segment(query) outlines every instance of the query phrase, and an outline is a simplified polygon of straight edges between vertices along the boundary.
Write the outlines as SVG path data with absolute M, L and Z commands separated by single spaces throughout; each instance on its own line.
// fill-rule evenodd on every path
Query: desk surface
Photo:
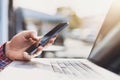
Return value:
M 19 79 L 24 80 L 74 80 L 75 76 L 73 79 L 67 79 L 72 76 L 71 75 L 66 77 L 65 76 L 67 75 L 55 73 L 53 70 L 52 72 L 53 68 L 51 71 L 50 65 L 51 67 L 50 61 L 56 61 L 58 60 L 61 61 L 59 60 L 64 61 L 69 60 L 70 62 L 70 60 L 74 61 L 75 60 L 79 60 L 77 59 L 50 59 L 33 58 L 32 60 L 28 62 L 20 61 L 15 61 L 13 62 L 8 66 L 1 72 L 0 73 L 0 80 L 21 80 Z M 112 73 L 104 69 L 97 66 L 86 59 L 78 59 L 80 60 L 86 64 L 88 63 L 89 66 L 98 73 L 99 72 L 102 76 L 104 78 L 106 76 L 108 76 L 109 79 L 106 80 L 119 80 L 120 80 L 120 77 L 119 76 Z M 98 80 L 98 79 L 91 79 L 92 80 Z M 87 80 L 90 78 L 88 77 L 86 78 L 89 78 L 85 80 Z M 78 80 L 82 80 L 81 78 Z M 99 79 L 100 80 L 104 80 L 103 79 Z M 92 74 L 88 74 L 91 75 L 92 77 Z M 105 80 L 107 79 L 104 79 Z

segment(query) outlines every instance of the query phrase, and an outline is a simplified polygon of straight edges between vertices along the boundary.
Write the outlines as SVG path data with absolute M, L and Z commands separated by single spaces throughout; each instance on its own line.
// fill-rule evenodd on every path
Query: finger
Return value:
M 30 56 L 35 57 L 41 54 L 43 49 L 44 48 L 40 46 L 40 47 L 37 48 L 37 52 Z
M 29 40 L 31 43 L 35 43 L 36 41 L 31 38 L 29 38 Z
M 54 42 L 56 39 L 56 37 L 55 37 L 51 39 L 50 39 L 48 43 L 54 43 Z
M 37 41 L 40 39 L 37 37 L 37 32 L 31 31 L 27 31 L 25 37 L 27 39 L 32 38 L 32 40 Z
M 53 37 L 55 38 L 50 39 L 48 43 L 43 47 L 46 48 L 54 43 L 56 39 L 56 37 Z

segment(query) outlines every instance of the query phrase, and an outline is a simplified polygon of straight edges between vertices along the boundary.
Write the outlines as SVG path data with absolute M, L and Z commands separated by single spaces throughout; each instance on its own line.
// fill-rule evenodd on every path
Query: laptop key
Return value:
M 63 72 L 59 65 L 55 62 L 51 62 L 51 66 L 52 66 L 54 72 L 63 73 Z
M 57 62 L 57 64 L 61 67 L 62 71 L 66 74 L 72 74 L 72 73 L 63 62 Z
M 73 75 L 77 76 L 79 74 L 78 70 L 75 69 L 70 63 L 66 61 L 66 62 L 63 63 L 67 66 L 67 67 L 72 73 Z

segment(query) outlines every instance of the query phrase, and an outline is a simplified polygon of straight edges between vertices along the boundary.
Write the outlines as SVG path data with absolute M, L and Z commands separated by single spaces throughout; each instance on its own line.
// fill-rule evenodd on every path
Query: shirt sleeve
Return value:
M 8 64 L 12 62 L 12 60 L 8 58 L 7 57 L 5 54 L 5 45 L 4 43 L 1 47 L 0 45 L 0 71 L 4 69 Z

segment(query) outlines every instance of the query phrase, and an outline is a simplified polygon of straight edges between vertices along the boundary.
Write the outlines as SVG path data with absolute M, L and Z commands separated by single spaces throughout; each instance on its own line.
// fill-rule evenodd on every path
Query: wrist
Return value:
M 12 60 L 7 57 L 5 53 L 6 53 L 5 47 L 6 49 L 6 43 L 4 44 L 0 47 L 0 62 L 1 66 L 0 64 L 0 70 L 4 69 L 8 64 L 12 62 Z
M 10 45 L 11 41 L 7 41 L 9 42 L 6 42 L 5 47 L 5 53 L 6 57 L 7 57 L 12 60 L 13 60 L 12 55 L 11 57 L 11 52 L 12 48 L 11 50 L 12 47 Z

